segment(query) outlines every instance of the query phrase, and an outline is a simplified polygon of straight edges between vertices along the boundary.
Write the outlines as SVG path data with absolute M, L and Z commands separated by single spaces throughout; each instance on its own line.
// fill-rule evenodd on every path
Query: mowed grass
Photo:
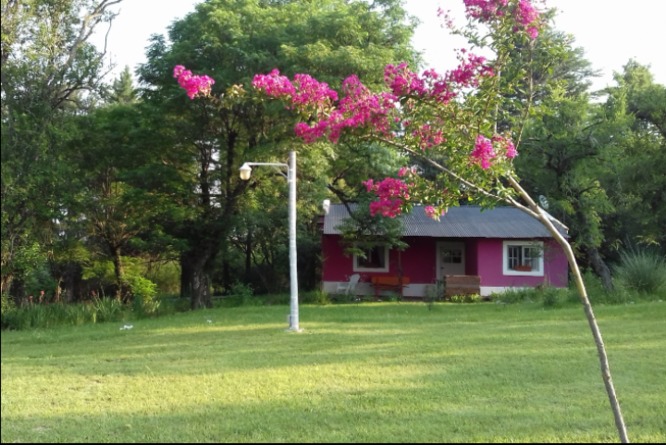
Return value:
M 580 305 L 548 310 L 537 304 L 502 305 L 490 303 L 463 305 L 437 303 L 430 311 L 425 304 L 400 302 L 319 306 L 302 304 L 300 311 L 302 333 L 286 332 L 288 306 L 221 308 L 133 322 L 133 329 L 121 330 L 122 322 L 59 329 L 2 333 L 2 442 L 497 442 L 611 442 L 619 440 L 602 380 L 595 344 Z M 632 305 L 594 307 L 608 352 L 612 374 L 631 441 L 666 443 L 666 302 L 649 302 Z

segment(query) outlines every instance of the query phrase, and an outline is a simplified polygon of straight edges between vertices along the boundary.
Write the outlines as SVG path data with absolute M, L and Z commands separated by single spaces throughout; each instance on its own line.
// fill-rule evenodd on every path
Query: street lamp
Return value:
M 296 155 L 294 151 L 289 152 L 289 164 L 278 163 L 245 162 L 240 168 L 240 178 L 245 181 L 249 180 L 252 170 L 251 166 L 267 166 L 276 167 L 280 169 L 286 169 L 287 174 L 282 173 L 287 179 L 289 190 L 289 253 L 290 275 L 290 304 L 289 327 L 290 331 L 300 332 L 299 323 L 298 294 L 297 265 L 296 242 Z

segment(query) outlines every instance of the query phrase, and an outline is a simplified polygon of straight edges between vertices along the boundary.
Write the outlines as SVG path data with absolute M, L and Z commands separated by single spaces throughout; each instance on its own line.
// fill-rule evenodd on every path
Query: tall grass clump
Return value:
M 654 299 L 666 297 L 666 262 L 664 257 L 653 251 L 647 250 L 629 250 L 621 253 L 621 261 L 614 269 L 615 276 L 617 284 L 622 288 L 631 291 L 636 292 L 641 298 Z
M 504 292 L 492 295 L 491 300 L 497 303 L 509 304 L 532 303 L 542 304 L 545 308 L 552 308 L 561 307 L 566 304 L 578 302 L 579 298 L 574 290 L 549 286 L 541 286 L 533 288 L 521 288 L 509 289 Z

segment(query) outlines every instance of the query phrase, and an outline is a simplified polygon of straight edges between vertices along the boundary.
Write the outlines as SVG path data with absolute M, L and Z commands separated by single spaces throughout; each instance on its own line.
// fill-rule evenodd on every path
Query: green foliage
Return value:
M 546 308 L 554 308 L 561 307 L 565 305 L 580 302 L 575 289 L 556 288 L 548 285 L 534 288 L 521 288 L 509 289 L 501 293 L 493 294 L 490 299 L 496 303 L 503 304 L 540 303 Z M 603 292 L 601 287 L 596 291 Z M 599 279 L 595 277 L 597 283 L 599 283 Z
M 473 303 L 480 302 L 481 298 L 479 294 L 464 294 L 462 295 L 453 295 L 449 297 L 449 301 L 453 303 Z
M 429 310 L 432 310 L 434 306 L 434 303 L 442 301 L 444 298 L 445 289 L 443 280 L 437 280 L 435 284 L 427 287 L 424 299 L 427 305 Z
M 178 263 L 174 261 L 165 261 L 167 262 L 151 263 L 150 262 L 143 273 L 145 277 L 156 284 L 159 295 L 170 294 L 176 295 L 180 288 L 180 267 Z
M 337 228 L 341 234 L 345 252 L 348 255 L 366 256 L 364 248 L 371 248 L 379 245 L 383 245 L 390 249 L 404 250 L 407 246 L 402 237 L 403 227 L 401 219 L 397 218 L 384 217 L 378 214 L 374 216 L 370 215 L 369 205 L 371 198 L 370 194 L 364 193 L 359 196 L 359 203 L 350 205 L 350 216 L 342 221 Z
M 136 275 L 128 277 L 127 281 L 129 286 L 129 291 L 133 297 L 135 311 L 142 316 L 151 316 L 156 314 L 160 306 L 160 301 L 157 297 L 157 285 L 148 279 Z
M 15 302 L 14 301 L 8 294 L 4 293 L 2 293 L 0 297 L 1 297 L 0 303 L 1 313 L 0 311 L 4 321 L 4 316 L 14 310 L 15 310 L 16 306 Z
M 147 88 L 144 100 L 155 113 L 159 137 L 165 138 L 155 153 L 153 161 L 146 164 L 141 187 L 174 204 L 158 218 L 166 233 L 182 242 L 181 260 L 190 266 L 182 268 L 184 290 L 193 275 L 222 277 L 212 286 L 228 289 L 239 275 L 258 292 L 278 292 L 285 289 L 285 245 L 274 240 L 283 238 L 286 188 L 275 184 L 282 179 L 270 168 L 258 169 L 249 182 L 239 181 L 238 168 L 244 161 L 283 162 L 289 149 L 298 151 L 299 258 L 303 254 L 303 281 L 311 288 L 316 287 L 316 249 L 312 248 L 318 235 L 309 222 L 319 208 L 328 184 L 344 182 L 346 168 L 359 164 L 353 157 L 340 154 L 327 143 L 306 150 L 292 140 L 294 120 L 280 105 L 259 102 L 249 86 L 254 75 L 277 69 L 286 74 L 308 72 L 337 87 L 348 74 L 356 73 L 372 84 L 382 83 L 384 65 L 399 60 L 416 61 L 417 57 L 409 41 L 414 26 L 397 0 L 383 0 L 380 5 L 357 0 L 317 0 L 310 2 L 292 1 L 262 2 L 214 1 L 201 3 L 193 13 L 174 23 L 169 32 L 169 40 L 157 36 L 148 51 L 148 62 L 140 68 L 140 79 Z M 182 64 L 198 74 L 206 73 L 216 79 L 211 100 L 189 101 L 171 76 L 175 64 Z M 190 293 L 196 307 L 205 296 Z M 225 270 L 224 274 L 212 273 L 221 262 Z
M 320 289 L 310 292 L 304 292 L 299 294 L 300 299 L 300 303 L 307 304 L 313 304 L 322 306 L 327 305 L 332 303 L 331 296 L 326 292 Z
M 14 330 L 39 329 L 61 326 L 79 326 L 85 324 L 122 321 L 131 317 L 131 309 L 116 299 L 108 298 L 101 299 L 97 298 L 91 301 L 80 304 L 41 304 L 27 303 L 17 307 L 13 306 L 8 306 L 2 315 L 1 325 L 3 330 Z
M 232 285 L 229 291 L 229 294 L 224 298 L 227 300 L 241 306 L 256 305 L 261 305 L 262 303 L 260 299 L 254 297 L 254 292 L 252 288 L 248 285 L 244 283 L 238 281 Z
M 666 297 L 666 259 L 654 250 L 642 249 L 641 250 L 625 251 L 621 252 L 621 262 L 614 269 L 616 279 L 623 288 L 640 294 L 645 298 L 662 298 Z

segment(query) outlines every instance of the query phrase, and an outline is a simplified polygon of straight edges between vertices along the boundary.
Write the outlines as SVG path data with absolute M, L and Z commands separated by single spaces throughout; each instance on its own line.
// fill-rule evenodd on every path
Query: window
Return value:
M 365 257 L 354 254 L 354 271 L 378 271 L 386 272 L 389 270 L 388 263 L 388 249 L 384 246 L 379 245 L 367 248 L 360 248 L 364 251 Z
M 503 273 L 506 275 L 520 275 L 543 276 L 543 242 L 513 241 L 505 241 L 503 244 Z

